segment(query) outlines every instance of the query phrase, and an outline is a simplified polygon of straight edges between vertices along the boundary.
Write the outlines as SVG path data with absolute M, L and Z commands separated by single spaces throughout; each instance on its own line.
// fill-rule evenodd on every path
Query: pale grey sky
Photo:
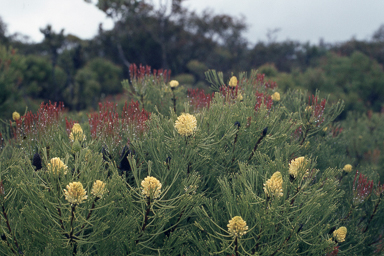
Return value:
M 225 13 L 238 17 L 244 16 L 249 27 L 245 35 L 252 44 L 260 40 L 265 41 L 268 29 L 281 28 L 276 37 L 279 41 L 289 39 L 305 42 L 318 43 L 321 37 L 327 42 L 340 42 L 348 40 L 354 37 L 358 39 L 370 39 L 374 31 L 378 29 L 380 25 L 384 23 L 384 0 L 378 0 L 254 0 L 187 0 L 185 5 L 198 12 L 209 7 L 215 14 Z M 35 42 L 41 41 L 43 37 L 38 28 L 44 28 L 49 22 L 55 31 L 59 31 L 64 28 L 66 34 L 71 33 L 83 39 L 90 39 L 97 33 L 98 25 L 101 21 L 105 29 L 112 28 L 112 22 L 100 11 L 96 7 L 81 0 L 0 0 L 0 16 L 8 26 L 8 31 L 11 35 L 16 32 L 27 35 Z

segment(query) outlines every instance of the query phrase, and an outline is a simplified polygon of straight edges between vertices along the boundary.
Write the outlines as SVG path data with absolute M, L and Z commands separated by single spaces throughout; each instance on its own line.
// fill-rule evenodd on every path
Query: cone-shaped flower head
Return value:
M 345 172 L 350 173 L 352 170 L 352 165 L 350 164 L 346 164 L 343 169 Z
M 177 119 L 174 126 L 177 130 L 178 133 L 183 136 L 189 136 L 193 134 L 197 127 L 197 121 L 195 117 L 195 116 L 192 115 L 187 113 L 182 113 Z
M 15 111 L 14 113 L 13 111 L 12 117 L 15 122 L 17 120 L 20 119 L 20 114 L 19 113 Z
M 169 83 L 170 87 L 173 88 L 177 87 L 179 84 L 179 82 L 175 80 L 171 80 Z
M 289 163 L 289 169 L 288 173 L 295 178 L 298 176 L 300 170 L 304 168 L 306 164 L 304 157 L 299 157 Z
M 95 196 L 99 198 L 102 198 L 103 194 L 109 191 L 105 188 L 106 183 L 103 182 L 99 180 L 96 180 L 93 185 L 91 193 Z
M 69 138 L 73 143 L 76 139 L 77 140 L 80 142 L 84 141 L 86 138 L 81 127 L 79 123 L 75 123 L 72 128 L 72 130 L 69 136 Z
M 47 166 L 49 172 L 56 174 L 62 173 L 67 174 L 67 170 L 68 168 L 60 158 L 56 157 L 51 159 Z
M 279 92 L 275 92 L 271 97 L 273 101 L 280 101 L 280 93 Z
M 347 232 L 347 228 L 343 226 L 339 228 L 333 232 L 333 235 L 336 240 L 340 243 L 340 242 L 344 242 L 346 237 Z
M 248 229 L 248 227 L 245 221 L 239 216 L 236 216 L 229 220 L 229 224 L 227 225 L 230 235 L 236 237 L 240 237 L 246 234 L 246 232 Z
M 87 197 L 86 192 L 83 186 L 80 182 L 73 182 L 68 184 L 64 190 L 65 198 L 69 203 L 74 204 L 79 204 L 86 200 L 88 196 Z
M 270 197 L 274 196 L 277 197 L 283 196 L 283 188 L 282 190 L 283 181 L 282 176 L 280 172 L 276 172 L 270 177 L 272 178 L 268 179 L 264 185 L 264 190 L 267 196 Z
M 229 82 L 229 86 L 232 87 L 236 87 L 238 83 L 238 81 L 236 77 L 237 76 L 232 76 Z
M 162 185 L 159 180 L 154 177 L 148 176 L 141 182 L 142 190 L 142 194 L 146 196 L 147 197 L 157 198 L 160 196 L 161 190 Z

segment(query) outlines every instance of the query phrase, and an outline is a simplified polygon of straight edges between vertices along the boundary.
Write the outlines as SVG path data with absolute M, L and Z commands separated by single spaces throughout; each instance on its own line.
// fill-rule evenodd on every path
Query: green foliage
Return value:
M 15 102 L 20 100 L 20 95 L 18 90 L 21 83 L 23 79 L 23 73 L 20 71 L 23 70 L 25 66 L 25 60 L 22 56 L 18 55 L 14 49 L 10 48 L 8 49 L 4 46 L 0 45 L 0 112 L 3 117 L 5 110 L 9 110 L 11 107 L 15 107 Z M 22 111 L 24 107 L 18 106 L 15 110 Z
M 305 93 L 293 90 L 281 95 L 281 100 L 272 101 L 270 97 L 277 89 L 267 83 L 253 70 L 249 76 L 244 72 L 238 76 L 239 86 L 231 89 L 224 84 L 230 78 L 211 70 L 207 74 L 208 81 L 217 89 L 209 104 L 199 108 L 187 96 L 181 85 L 172 89 L 167 81 L 166 70 L 155 74 L 141 66 L 141 72 L 132 72 L 131 80 L 122 83 L 132 97 L 139 100 L 124 107 L 121 117 L 113 106 L 107 104 L 89 118 L 89 123 L 76 128 L 68 120 L 64 123 L 62 109 L 50 105 L 40 108 L 38 119 L 23 115 L 10 130 L 12 137 L 2 141 L 0 156 L 0 190 L 2 242 L 0 248 L 3 255 L 18 253 L 41 255 L 232 255 L 335 255 L 337 249 L 339 255 L 372 255 L 380 252 L 383 207 L 381 187 L 377 187 L 378 169 L 355 158 L 350 148 L 354 143 L 352 130 L 341 134 L 333 121 L 342 111 L 343 103 L 330 104 L 317 93 L 308 100 Z M 355 122 L 361 123 L 360 132 L 366 135 L 366 125 L 379 126 L 383 120 L 380 114 L 355 120 L 348 118 L 351 128 Z M 80 73 L 77 82 L 97 81 L 96 76 L 88 68 Z M 81 200 L 76 202 L 69 192 L 75 182 L 80 182 L 85 190 L 78 190 Z M 196 129 L 192 123 L 182 126 L 181 112 L 192 113 L 196 120 Z M 346 239 L 334 237 L 333 231 L 343 226 L 347 228 Z M 53 172 L 54 157 L 60 158 L 67 167 Z M 371 131 L 378 137 L 372 143 L 381 148 L 380 129 Z M 145 109 L 152 112 L 147 122 L 140 122 Z M 105 183 L 105 192 L 97 192 L 97 181 Z M 233 226 L 234 221 L 240 217 L 245 221 L 244 226 Z M 354 164 L 352 172 L 343 171 L 344 164 Z M 357 145 L 359 155 L 370 148 Z M 207 101 L 203 94 L 195 94 L 196 100 Z M 357 165 L 364 176 L 354 175 Z M 192 135 L 185 135 L 180 129 L 190 130 Z M 280 173 L 281 181 L 274 178 L 276 173 Z M 232 230 L 247 232 L 234 234 Z

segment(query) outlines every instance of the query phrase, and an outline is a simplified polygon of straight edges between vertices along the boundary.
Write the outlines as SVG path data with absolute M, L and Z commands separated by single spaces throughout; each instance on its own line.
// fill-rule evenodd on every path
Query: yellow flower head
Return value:
M 236 87 L 238 83 L 238 81 L 236 77 L 237 76 L 232 76 L 229 82 L 229 86 L 232 87 Z
M 103 182 L 99 180 L 96 180 L 93 185 L 91 193 L 95 196 L 99 198 L 102 198 L 103 194 L 109 191 L 105 188 L 106 183 Z
M 238 100 L 241 101 L 243 100 L 243 97 L 241 93 L 239 93 L 237 97 Z
M 279 92 L 275 92 L 271 97 L 273 101 L 280 101 L 280 93 Z
M 346 164 L 343 169 L 345 172 L 350 173 L 352 170 L 352 165 L 350 164 Z
M 264 190 L 268 197 L 272 197 L 273 196 L 278 197 L 283 196 L 283 188 L 282 190 L 283 181 L 282 176 L 280 172 L 276 172 L 270 177 L 272 178 L 268 179 L 264 185 Z
M 67 170 L 68 168 L 60 158 L 56 157 L 51 159 L 47 166 L 49 172 L 56 174 L 58 174 L 62 172 L 65 174 L 67 174 Z
M 72 128 L 72 130 L 69 136 L 69 138 L 73 143 L 76 139 L 77 140 L 80 142 L 84 141 L 86 138 L 86 137 L 83 133 L 83 131 L 79 123 L 75 123 Z
M 197 122 L 196 117 L 187 113 L 182 113 L 177 119 L 174 126 L 177 130 L 178 133 L 183 136 L 189 136 L 193 134 L 197 127 Z
M 300 169 L 304 169 L 302 168 L 305 167 L 306 163 L 306 159 L 305 161 L 304 157 L 299 157 L 289 163 L 289 169 L 288 173 L 295 178 L 298 176 Z
M 162 185 L 159 180 L 153 177 L 149 176 L 148 176 L 141 182 L 142 190 L 142 194 L 148 197 L 158 198 L 160 196 L 161 190 Z
M 173 88 L 177 87 L 179 84 L 179 82 L 175 80 L 171 80 L 169 83 L 170 87 Z
M 337 241 L 337 242 L 341 243 L 339 242 L 344 242 L 346 237 L 347 232 L 347 228 L 343 226 L 339 228 L 333 232 L 333 235 Z
M 227 225 L 230 235 L 236 237 L 240 237 L 246 234 L 246 232 L 248 229 L 248 227 L 245 221 L 239 216 L 236 216 L 229 220 L 229 224 Z
M 12 117 L 14 121 L 21 119 L 20 118 L 20 114 L 19 113 L 15 111 L 14 113 L 13 111 Z
M 88 196 L 86 195 L 86 191 L 84 190 L 83 185 L 79 182 L 73 182 L 68 184 L 64 190 L 65 198 L 69 203 L 74 204 L 79 204 L 86 200 Z

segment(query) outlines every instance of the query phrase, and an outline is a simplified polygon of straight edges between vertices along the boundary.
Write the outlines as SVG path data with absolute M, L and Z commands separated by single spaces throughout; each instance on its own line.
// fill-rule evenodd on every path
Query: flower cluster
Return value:
M 205 93 L 203 89 L 188 89 L 187 94 L 188 99 L 189 97 L 189 104 L 193 106 L 195 111 L 200 109 L 203 108 L 209 108 L 210 106 L 211 101 L 214 95 L 214 93 L 210 94 L 205 94 Z
M 56 157 L 51 159 L 47 166 L 49 172 L 53 173 L 54 174 L 58 174 L 62 172 L 65 174 L 67 174 L 67 170 L 68 168 L 60 158 Z
M 360 174 L 358 179 L 356 183 L 356 180 L 358 172 L 357 170 L 356 172 L 353 184 L 353 203 L 355 204 L 359 204 L 363 202 L 370 196 L 373 189 L 373 180 L 369 181 L 368 180 L 364 175 Z
M 69 203 L 74 204 L 79 204 L 86 200 L 88 196 L 87 197 L 86 192 L 81 183 L 82 182 L 73 182 L 68 184 L 64 190 L 65 198 Z
M 179 86 L 179 82 L 175 80 L 171 80 L 169 83 L 169 84 L 172 89 L 178 86 Z
M 192 115 L 187 113 L 182 113 L 177 119 L 174 126 L 179 134 L 183 136 L 191 136 L 196 131 L 197 127 L 197 121 L 195 117 L 195 116 Z
M 238 81 L 236 77 L 237 76 L 232 76 L 229 82 L 229 86 L 232 87 L 236 87 L 238 85 Z
M 93 185 L 92 189 L 91 194 L 97 197 L 98 198 L 102 198 L 103 195 L 108 191 L 105 187 L 106 184 L 103 182 L 99 180 L 96 180 Z
M 271 97 L 273 101 L 280 101 L 281 97 L 280 99 L 280 93 L 279 92 L 275 92 Z
M 142 194 L 146 196 L 147 197 L 157 198 L 160 196 L 161 192 L 162 185 L 159 180 L 154 177 L 150 176 L 148 176 L 141 182 L 142 190 Z
M 229 220 L 229 224 L 227 225 L 230 235 L 234 237 L 240 237 L 246 234 L 246 232 L 248 229 L 248 227 L 245 221 L 239 216 L 236 216 Z
M 344 242 L 346 237 L 347 232 L 347 228 L 343 226 L 339 228 L 333 232 L 333 236 L 337 241 L 337 242 L 341 243 L 339 242 Z
M 12 117 L 14 121 L 21 119 L 20 118 L 20 114 L 19 113 L 15 111 L 14 113 L 13 111 Z
M 299 171 L 304 169 L 307 163 L 307 162 L 304 157 L 299 157 L 291 161 L 291 163 L 289 165 L 289 169 L 288 173 L 294 178 L 295 178 L 299 175 Z
M 309 98 L 308 105 L 305 110 L 307 112 L 311 114 L 311 119 L 315 122 L 315 126 L 318 127 L 323 123 L 325 119 L 324 120 L 323 114 L 324 116 L 324 111 L 326 103 L 326 99 L 324 99 L 319 102 L 318 97 L 313 95 L 311 96 L 313 97 L 309 96 Z
M 343 171 L 348 172 L 346 173 L 350 173 L 352 170 L 352 165 L 351 164 L 347 164 L 343 167 Z
M 12 116 L 14 120 L 16 125 L 12 130 L 14 137 L 17 139 L 21 138 L 34 140 L 44 136 L 44 137 L 48 136 L 49 132 L 54 132 L 59 125 L 64 108 L 64 104 L 62 102 L 53 104 L 51 102 L 44 104 L 43 102 L 35 115 L 30 111 L 21 117 L 16 111 Z M 11 128 L 12 126 L 12 120 L 11 122 Z
M 267 109 L 269 109 L 271 108 L 273 104 L 273 100 L 271 96 L 263 93 L 261 92 L 257 92 L 255 93 L 256 97 L 255 111 L 258 111 L 263 103 L 265 105 Z
M 69 136 L 69 138 L 73 143 L 76 140 L 80 142 L 86 140 L 86 136 L 85 136 L 81 127 L 79 123 L 74 123 L 72 129 L 72 130 Z
M 282 190 L 283 181 L 282 176 L 280 172 L 276 172 L 270 177 L 272 178 L 268 179 L 264 185 L 264 190 L 267 196 L 270 197 L 274 196 L 277 197 L 283 196 L 283 188 Z

